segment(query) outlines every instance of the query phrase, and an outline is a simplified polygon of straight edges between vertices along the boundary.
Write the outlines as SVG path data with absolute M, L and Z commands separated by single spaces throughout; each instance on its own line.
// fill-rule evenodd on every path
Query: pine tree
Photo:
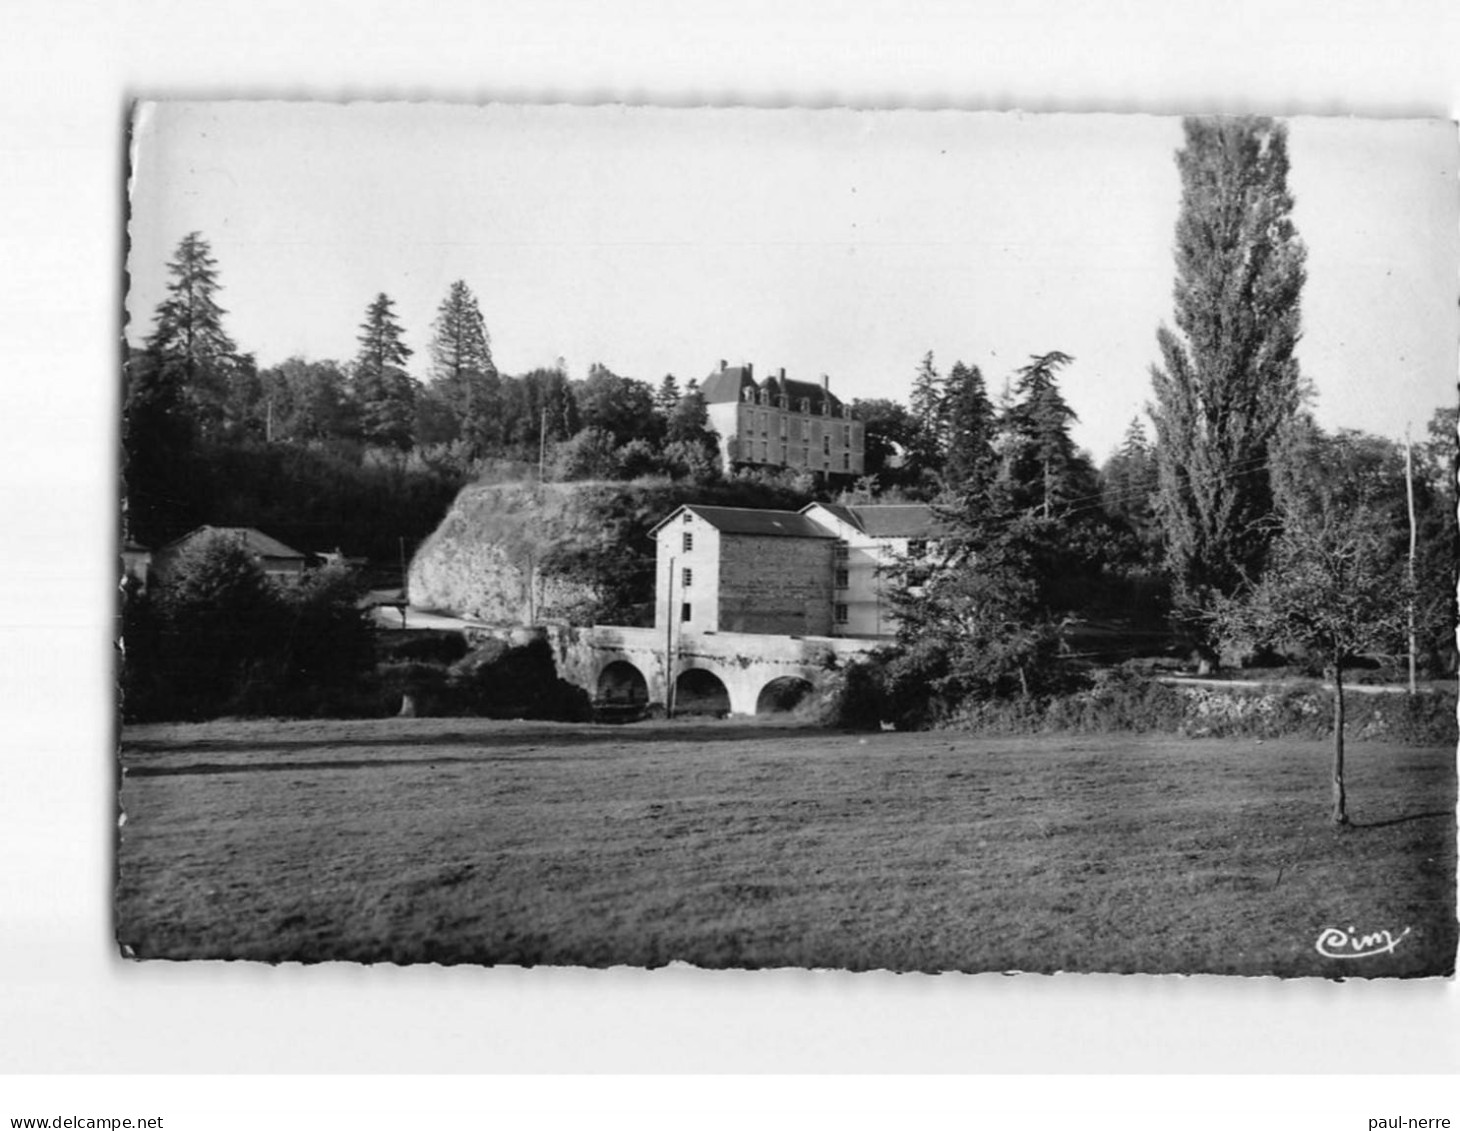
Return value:
M 403 331 L 393 312 L 393 301 L 382 292 L 370 305 L 358 339 L 361 347 L 356 363 L 354 378 L 356 398 L 360 406 L 362 435 L 368 443 L 405 450 L 412 447 L 415 409 L 415 388 L 404 367 L 412 352 L 402 341 Z
M 1101 470 L 1102 506 L 1106 513 L 1126 526 L 1144 546 L 1151 546 L 1159 537 L 1153 501 L 1158 488 L 1158 477 L 1154 453 L 1140 418 L 1132 418 L 1120 445 Z
M 682 393 L 675 377 L 672 373 L 666 373 L 655 393 L 655 408 L 666 419 L 672 416 L 680 401 Z
M 935 367 L 933 351 L 928 351 L 922 360 L 914 377 L 909 402 L 911 414 L 916 430 L 911 447 L 910 455 L 918 471 L 941 469 L 944 450 L 945 410 L 943 379 Z
M 1030 363 L 1018 370 L 1015 402 L 1004 421 L 1011 440 L 1006 450 L 1004 476 L 1015 508 L 1037 508 L 1043 518 L 1051 518 L 1054 508 L 1078 495 L 1090 485 L 1090 469 L 1075 447 L 1068 426 L 1078 419 L 1059 391 L 1056 373 L 1074 359 L 1058 350 L 1031 358 Z
M 1300 333 L 1300 294 L 1305 278 L 1305 251 L 1291 220 L 1293 199 L 1287 188 L 1288 161 L 1285 128 L 1267 119 L 1190 119 L 1185 121 L 1185 143 L 1176 158 L 1183 186 L 1175 240 L 1174 331 L 1163 325 L 1157 333 L 1163 364 L 1152 367 L 1160 516 L 1177 599 L 1205 647 L 1199 611 L 1217 594 L 1233 592 L 1245 577 L 1256 575 L 1271 535 L 1265 522 L 1272 511 L 1272 489 L 1267 463 L 1278 428 L 1298 411 L 1305 394 L 1294 350 Z
M 982 374 L 977 366 L 966 366 L 958 360 L 950 371 L 947 384 L 946 409 L 948 444 L 943 474 L 945 487 L 962 496 L 973 506 L 986 502 L 994 476 L 995 460 L 993 444 L 996 424 L 993 409 Z
M 168 270 L 172 278 L 168 286 L 168 297 L 157 307 L 154 330 L 146 346 L 173 375 L 200 432 L 207 436 L 219 430 L 224 421 L 232 374 L 236 364 L 236 346 L 221 325 L 225 312 L 218 303 L 217 265 L 210 248 L 199 232 L 190 232 L 180 242 Z
M 466 440 L 473 454 L 481 454 L 500 442 L 501 384 L 491 353 L 489 336 L 476 297 L 463 280 L 452 283 L 448 294 L 439 307 L 430 347 L 432 361 L 431 376 L 436 396 L 454 417 L 458 434 Z

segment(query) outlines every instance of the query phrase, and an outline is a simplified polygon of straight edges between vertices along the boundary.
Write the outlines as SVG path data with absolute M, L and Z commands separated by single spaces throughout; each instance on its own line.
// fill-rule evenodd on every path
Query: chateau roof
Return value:
M 749 364 L 729 367 L 723 363 L 720 368 L 710 373 L 700 384 L 702 394 L 708 404 L 739 402 L 743 396 L 742 389 L 749 387 L 769 392 L 773 399 L 782 395 L 787 397 L 791 411 L 799 411 L 802 399 L 809 401 L 810 412 L 821 415 L 824 403 L 829 403 L 833 414 L 840 414 L 843 402 L 820 383 L 786 378 L 777 373 L 757 382 L 754 378 L 754 367 Z

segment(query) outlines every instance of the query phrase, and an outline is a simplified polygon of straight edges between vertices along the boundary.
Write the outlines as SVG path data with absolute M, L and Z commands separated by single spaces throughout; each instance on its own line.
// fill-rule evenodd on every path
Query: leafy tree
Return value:
M 657 413 L 654 391 L 646 383 L 617 375 L 602 364 L 594 363 L 590 367 L 587 379 L 572 386 L 579 419 L 585 428 L 596 428 L 611 436 L 616 443 L 624 444 L 636 439 L 658 439 L 661 434 L 661 420 Z
M 166 364 L 152 351 L 133 352 L 125 367 L 122 432 L 125 521 L 124 535 L 154 547 L 185 531 L 190 521 L 196 431 L 181 383 L 181 369 Z
M 450 430 L 451 421 L 455 422 L 456 434 L 466 439 L 472 452 L 480 456 L 500 443 L 501 382 L 490 351 L 490 338 L 476 297 L 464 281 L 455 281 L 439 307 L 430 346 L 433 401 L 445 411 L 433 416 L 428 408 L 427 423 L 434 437 Z M 456 435 L 440 435 L 441 439 L 454 439 Z
M 550 477 L 557 481 L 616 479 L 621 469 L 618 444 L 612 434 L 598 427 L 588 426 L 569 438 L 554 445 L 550 463 Z
M 404 368 L 413 351 L 403 343 L 403 330 L 393 312 L 393 301 L 382 292 L 369 306 L 358 339 L 360 346 L 354 373 L 355 395 L 360 406 L 362 435 L 368 443 L 403 450 L 409 449 L 413 441 L 416 393 L 414 385 Z
M 1163 363 L 1152 367 L 1160 516 L 1165 535 L 1167 559 L 1182 607 L 1193 612 L 1208 604 L 1213 594 L 1233 592 L 1245 576 L 1255 575 L 1272 534 L 1264 521 L 1272 512 L 1272 491 L 1267 462 L 1278 427 L 1297 412 L 1305 393 L 1294 351 L 1300 333 L 1300 294 L 1305 278 L 1305 251 L 1292 222 L 1293 199 L 1287 187 L 1288 160 L 1285 127 L 1263 118 L 1186 119 L 1185 143 L 1176 158 L 1183 188 L 1175 239 L 1174 330 L 1162 325 L 1157 335 Z
M 907 486 L 913 482 L 904 458 L 913 448 L 917 429 L 916 422 L 907 407 L 896 401 L 884 398 L 855 399 L 852 404 L 853 415 L 864 425 L 864 470 L 885 486 Z
M 1029 697 L 1052 689 L 1061 683 L 1059 611 L 1051 606 L 1046 582 L 1051 575 L 1046 560 L 1058 527 L 1031 515 L 994 515 L 975 511 L 949 516 L 956 533 L 941 543 L 935 559 L 910 557 L 893 566 L 891 594 L 899 616 L 898 645 L 887 666 L 892 698 L 900 722 L 918 724 L 948 713 L 969 698 Z
M 1238 646 L 1297 644 L 1320 655 L 1334 684 L 1332 799 L 1331 818 L 1336 824 L 1348 823 L 1344 769 L 1344 669 L 1357 655 L 1395 646 L 1405 630 L 1407 585 L 1392 546 L 1392 530 L 1387 516 L 1367 505 L 1353 506 L 1338 493 L 1321 492 L 1316 508 L 1284 509 L 1281 529 L 1261 581 L 1229 598 L 1216 599 L 1213 616 L 1218 637 Z
M 226 531 L 216 531 L 185 546 L 170 565 L 163 596 L 168 682 L 183 712 L 204 715 L 221 709 L 242 694 L 250 681 L 270 678 L 269 663 L 279 657 L 277 633 L 279 605 L 277 592 L 244 546 Z
M 665 463 L 671 473 L 681 478 L 690 478 L 697 482 L 707 483 L 719 478 L 721 471 L 718 440 L 709 425 L 708 406 L 696 380 L 690 378 L 678 404 L 668 421 L 664 451 Z
M 266 408 L 266 431 L 273 439 L 306 443 L 329 440 L 357 440 L 361 437 L 358 408 L 351 396 L 348 379 L 343 369 L 334 361 L 310 361 L 294 356 L 279 365 L 263 370 L 260 376 Z
M 366 613 L 358 606 L 363 584 L 359 576 L 344 565 L 333 565 L 311 571 L 279 595 L 281 604 L 280 627 L 286 652 L 281 693 L 298 700 L 317 696 L 325 689 L 348 689 L 375 666 L 374 631 Z
M 1068 430 L 1077 416 L 1064 399 L 1057 385 L 1057 371 L 1074 360 L 1060 351 L 1034 357 L 1018 371 L 1014 403 L 1003 424 L 1010 437 L 1004 453 L 1003 479 L 1015 509 L 1036 509 L 1046 519 L 1073 499 L 1091 495 L 1094 481 L 1093 470 L 1075 446 Z
M 218 303 L 217 265 L 210 248 L 199 232 L 190 232 L 180 241 L 169 267 L 168 297 L 156 309 L 154 330 L 147 341 L 147 348 L 172 372 L 170 378 L 177 383 L 199 430 L 206 435 L 216 432 L 224 423 L 230 383 L 237 363 L 236 347 L 221 324 L 225 312 Z
M 943 471 L 945 489 L 977 499 L 986 499 L 995 477 L 995 456 L 993 444 L 996 428 L 994 412 L 981 371 L 977 366 L 966 366 L 958 360 L 950 371 L 947 384 L 946 407 L 948 445 Z

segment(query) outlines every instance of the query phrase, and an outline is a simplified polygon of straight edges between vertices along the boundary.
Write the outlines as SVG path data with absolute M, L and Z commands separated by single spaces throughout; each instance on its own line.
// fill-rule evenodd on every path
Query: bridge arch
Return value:
M 703 668 L 689 668 L 679 673 L 675 680 L 674 711 L 676 715 L 728 715 L 732 709 L 732 701 L 730 691 L 725 682 L 716 674 Z
M 797 675 L 788 675 L 772 679 L 762 687 L 756 699 L 755 715 L 779 713 L 794 710 L 813 690 L 813 685 L 809 680 Z
M 617 659 L 606 664 L 599 673 L 594 694 L 598 702 L 619 706 L 645 706 L 649 700 L 648 682 L 644 674 L 635 664 L 623 659 Z

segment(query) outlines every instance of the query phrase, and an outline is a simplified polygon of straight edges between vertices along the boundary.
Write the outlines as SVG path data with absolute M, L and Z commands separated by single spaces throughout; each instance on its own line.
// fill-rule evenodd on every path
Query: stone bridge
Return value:
M 607 707 L 642 708 L 664 707 L 676 713 L 755 715 L 790 707 L 809 691 L 818 688 L 831 670 L 865 656 L 886 642 L 878 639 L 786 636 L 719 632 L 675 632 L 668 638 L 662 629 L 603 626 L 586 627 L 542 626 L 514 631 L 513 640 L 545 637 L 553 650 L 560 677 L 586 690 L 596 703 Z

